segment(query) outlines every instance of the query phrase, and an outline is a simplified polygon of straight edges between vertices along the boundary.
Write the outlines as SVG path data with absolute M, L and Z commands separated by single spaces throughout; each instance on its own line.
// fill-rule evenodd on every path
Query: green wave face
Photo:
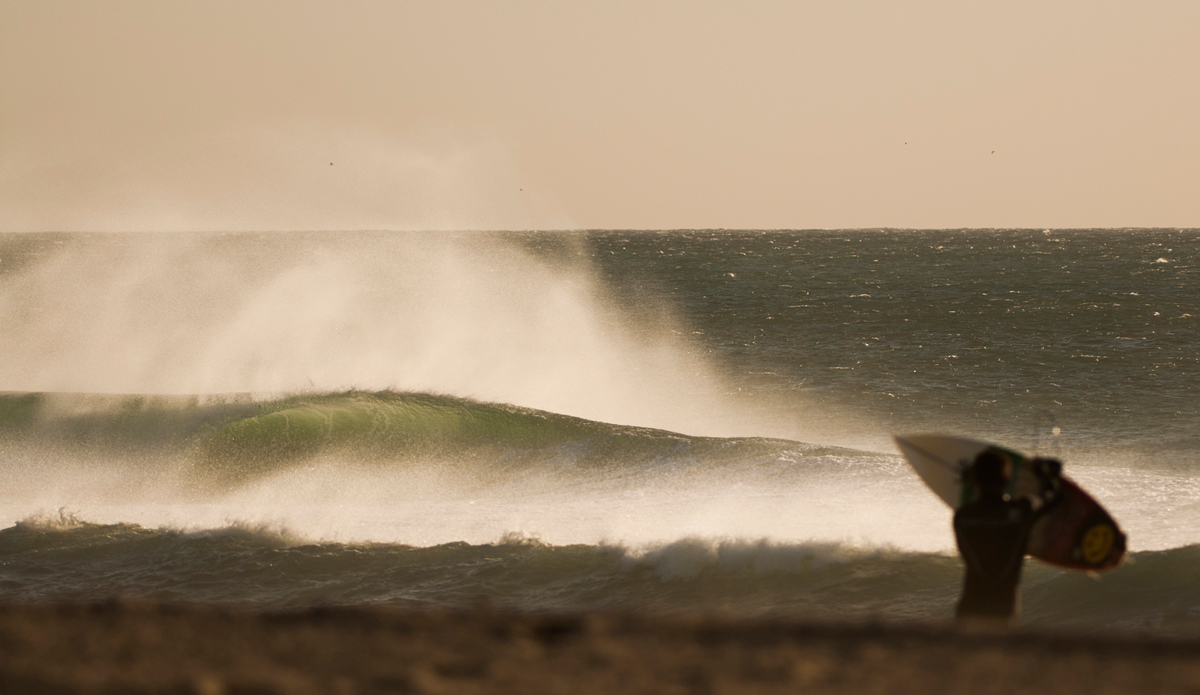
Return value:
M 210 469 L 237 469 L 244 473 L 273 470 L 304 462 L 319 454 L 336 454 L 368 461 L 438 455 L 475 458 L 485 452 L 527 452 L 599 435 L 618 428 L 569 417 L 438 396 L 384 392 L 368 394 L 354 393 L 288 398 L 262 405 L 263 413 L 238 419 L 198 435 L 198 462 Z
M 298 466 L 322 456 L 362 464 L 391 465 L 435 459 L 484 476 L 503 475 L 553 463 L 560 469 L 585 473 L 655 465 L 709 467 L 792 449 L 816 449 L 784 440 L 691 437 L 659 430 L 613 425 L 513 406 L 481 403 L 451 396 L 383 391 L 295 395 L 259 401 L 245 395 L 200 396 L 161 396 L 0 393 L 0 433 L 7 441 L 67 448 L 84 454 L 111 451 L 126 455 L 146 452 L 184 458 L 196 477 L 225 487 Z
M 330 444 L 422 446 L 434 443 L 472 445 L 500 442 L 510 446 L 533 448 L 596 432 L 603 427 L 597 423 L 512 408 L 481 404 L 454 398 L 386 393 L 350 394 L 288 399 L 269 405 L 271 412 L 233 422 L 206 436 L 206 444 L 213 446 L 225 444 L 244 449 L 275 448 L 302 453 Z

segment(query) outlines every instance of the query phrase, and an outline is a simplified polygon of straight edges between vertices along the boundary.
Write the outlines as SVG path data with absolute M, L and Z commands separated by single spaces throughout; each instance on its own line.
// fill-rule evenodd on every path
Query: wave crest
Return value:
M 774 542 L 766 539 L 754 540 L 729 539 L 719 540 L 691 537 L 638 550 L 626 551 L 625 564 L 629 567 L 647 567 L 664 580 L 695 579 L 702 571 L 711 570 L 727 573 L 744 573 L 759 576 L 782 574 L 799 574 L 857 561 L 893 559 L 902 555 L 893 548 L 867 548 L 831 542 L 796 544 Z
M 256 398 L 242 393 L 215 397 L 21 393 L 0 393 L 0 437 L 10 445 L 50 447 L 80 456 L 113 455 L 127 461 L 142 457 L 181 460 L 193 479 L 226 487 L 301 466 L 319 458 L 366 463 L 420 462 L 435 459 L 488 475 L 512 475 L 533 469 L 550 467 L 561 473 L 585 473 L 651 465 L 661 468 L 686 464 L 692 468 L 719 466 L 730 461 L 787 456 L 812 457 L 851 452 L 778 439 L 696 437 L 647 428 L 614 425 L 510 405 L 484 403 L 457 397 L 420 393 L 352 391 Z

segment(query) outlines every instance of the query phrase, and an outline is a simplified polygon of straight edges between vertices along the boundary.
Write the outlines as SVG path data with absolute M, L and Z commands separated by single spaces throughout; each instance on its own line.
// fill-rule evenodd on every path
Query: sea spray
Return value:
M 565 235 L 550 252 L 532 249 L 519 238 L 483 234 L 359 233 L 338 234 L 0 235 L 0 269 L 0 387 L 7 390 L 130 393 L 328 392 L 356 388 L 437 392 L 515 404 L 605 421 L 727 434 L 723 389 L 704 358 L 674 326 L 668 303 L 646 300 L 660 309 L 645 320 L 615 309 L 579 241 Z

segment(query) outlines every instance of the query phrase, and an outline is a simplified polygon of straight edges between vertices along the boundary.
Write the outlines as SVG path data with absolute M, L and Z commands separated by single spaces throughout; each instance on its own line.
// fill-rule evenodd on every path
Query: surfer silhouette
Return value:
M 1061 490 L 1061 463 L 1055 459 L 1039 458 L 1032 460 L 1032 468 L 1042 484 L 1040 494 L 1012 500 L 1004 492 L 1012 476 L 1010 460 L 993 449 L 979 454 L 969 471 L 980 492 L 979 498 L 959 508 L 955 514 L 953 522 L 957 545 L 966 566 L 963 590 L 956 613 L 960 626 L 981 629 L 1003 629 L 1009 626 L 1019 610 L 1018 586 L 1031 530 L 1035 522 L 1059 497 Z

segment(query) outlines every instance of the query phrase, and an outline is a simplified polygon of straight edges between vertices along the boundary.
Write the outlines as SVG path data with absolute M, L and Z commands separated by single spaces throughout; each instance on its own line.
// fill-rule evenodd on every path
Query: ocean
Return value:
M 1029 230 L 597 231 L 593 232 L 61 234 L 0 234 L 0 603 L 148 600 L 279 610 L 326 606 L 721 614 L 827 620 L 949 622 L 962 580 L 947 509 L 897 456 L 891 434 L 933 432 L 975 437 L 1064 460 L 1065 471 L 1104 504 L 1128 533 L 1130 553 L 1124 566 L 1099 576 L 1063 571 L 1030 559 L 1023 584 L 1025 629 L 1200 637 L 1200 291 L 1200 230 Z

